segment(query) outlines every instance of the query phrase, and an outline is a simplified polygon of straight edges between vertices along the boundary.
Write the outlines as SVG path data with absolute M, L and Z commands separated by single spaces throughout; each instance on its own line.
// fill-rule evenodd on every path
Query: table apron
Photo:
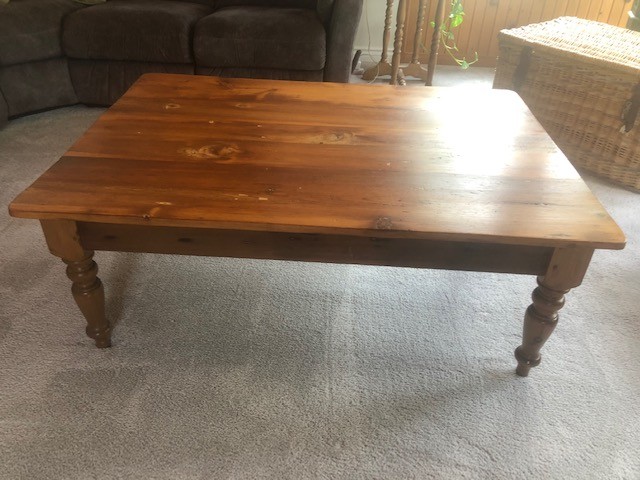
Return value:
M 546 271 L 554 251 L 553 247 L 529 246 L 414 239 L 382 238 L 342 235 L 309 234 L 194 228 L 130 225 L 78 222 L 78 232 L 82 246 L 88 250 L 135 252 L 299 261 L 458 270 L 543 275 Z

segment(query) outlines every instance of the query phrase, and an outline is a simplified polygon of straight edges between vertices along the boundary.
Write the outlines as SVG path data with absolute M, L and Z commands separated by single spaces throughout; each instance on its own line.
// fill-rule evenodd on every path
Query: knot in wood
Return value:
M 189 147 L 181 150 L 180 152 L 188 156 L 203 159 L 212 159 L 221 162 L 229 162 L 234 160 L 240 151 L 239 147 L 235 144 L 213 144 L 211 145 L 206 145 L 199 148 Z
M 378 217 L 378 218 L 375 223 L 375 228 L 381 230 L 390 230 L 393 226 L 392 220 L 388 217 Z

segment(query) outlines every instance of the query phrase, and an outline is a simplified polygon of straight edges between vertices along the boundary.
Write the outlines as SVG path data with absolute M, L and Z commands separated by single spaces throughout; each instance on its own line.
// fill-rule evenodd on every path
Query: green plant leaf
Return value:
M 452 30 L 458 27 L 463 23 L 465 12 L 462 4 L 462 0 L 450 0 L 449 11 L 445 21 L 440 27 L 441 43 L 447 53 L 461 68 L 466 70 L 474 63 L 478 61 L 478 55 L 475 51 L 475 58 L 472 62 L 467 61 L 465 57 L 461 59 L 457 57 L 458 49 L 455 40 L 455 36 Z M 435 22 L 431 21 L 431 26 L 435 28 Z

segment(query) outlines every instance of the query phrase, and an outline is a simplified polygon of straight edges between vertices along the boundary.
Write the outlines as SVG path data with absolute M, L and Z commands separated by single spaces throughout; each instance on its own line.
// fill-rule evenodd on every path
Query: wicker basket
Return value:
M 505 88 L 517 91 L 546 130 L 575 166 L 589 170 L 640 192 L 640 119 L 636 119 L 640 105 L 640 33 L 596 22 L 569 17 L 562 17 L 552 21 L 501 31 L 499 35 L 500 54 L 493 88 Z

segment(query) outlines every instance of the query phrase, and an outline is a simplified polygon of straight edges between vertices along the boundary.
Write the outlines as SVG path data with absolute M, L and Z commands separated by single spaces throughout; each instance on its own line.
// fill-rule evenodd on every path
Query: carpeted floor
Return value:
M 587 181 L 628 235 L 628 248 L 618 252 L 597 251 L 583 286 L 570 293 L 559 326 L 543 351 L 543 363 L 526 379 L 516 377 L 512 352 L 519 343 L 524 311 L 536 282 L 533 277 L 284 262 L 100 253 L 96 256 L 106 288 L 108 317 L 117 321 L 112 350 L 96 350 L 83 332 L 84 321 L 72 301 L 62 263 L 48 253 L 37 222 L 8 218 L 6 204 L 47 168 L 101 112 L 83 107 L 71 107 L 12 121 L 0 134 L 0 479 L 246 479 L 640 479 L 640 196 L 589 177 Z

